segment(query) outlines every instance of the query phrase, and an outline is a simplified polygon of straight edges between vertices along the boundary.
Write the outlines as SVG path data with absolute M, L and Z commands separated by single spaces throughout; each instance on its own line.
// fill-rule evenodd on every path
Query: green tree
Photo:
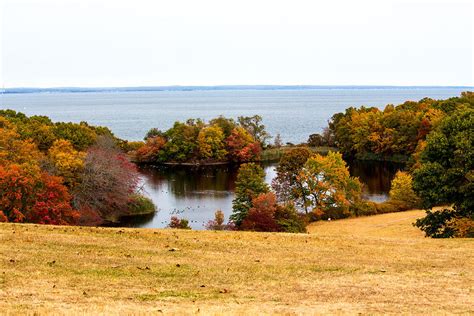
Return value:
M 265 146 L 267 139 L 268 141 L 271 137 L 265 129 L 265 125 L 262 124 L 262 117 L 258 115 L 255 115 L 251 117 L 243 117 L 245 116 L 238 117 L 238 121 L 241 126 L 249 132 L 256 141 L 260 142 L 262 146 Z
M 209 123 L 209 125 L 216 125 L 220 127 L 221 128 L 223 132 L 225 137 L 228 137 L 237 125 L 235 121 L 233 119 L 229 119 L 222 116 L 217 117 L 219 118 L 212 119 Z
M 269 186 L 264 182 L 265 174 L 263 169 L 258 165 L 254 163 L 247 163 L 240 166 L 236 180 L 235 197 L 233 201 L 233 213 L 230 218 L 238 226 L 240 226 L 247 215 L 252 206 L 252 200 L 260 194 L 269 192 Z
M 85 150 L 94 144 L 97 138 L 97 134 L 92 129 L 85 125 L 77 124 L 71 122 L 67 123 L 60 122 L 55 124 L 54 133 L 57 139 L 62 139 L 70 141 L 76 150 L 83 151 Z
M 424 231 L 428 237 L 453 237 L 457 232 L 449 225 L 450 221 L 463 218 L 474 220 L 474 108 L 466 107 L 459 109 L 440 123 L 439 127 L 428 136 L 426 147 L 420 157 L 420 168 L 414 171 L 414 189 L 423 200 L 424 206 L 428 209 L 426 218 L 417 220 L 416 225 Z M 437 205 L 452 205 L 454 209 L 448 209 L 432 212 L 431 208 Z
M 168 160 L 174 160 L 180 162 L 191 160 L 196 154 L 198 147 L 197 143 L 197 139 L 199 132 L 202 127 L 201 121 L 188 120 L 186 123 L 179 122 L 175 122 L 173 127 L 166 131 L 166 137 L 168 141 L 165 146 L 165 150 Z

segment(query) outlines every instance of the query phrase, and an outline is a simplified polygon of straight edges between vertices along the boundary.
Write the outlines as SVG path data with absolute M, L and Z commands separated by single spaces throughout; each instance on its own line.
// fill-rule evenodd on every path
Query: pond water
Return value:
M 146 193 L 153 201 L 157 207 L 157 211 L 154 215 L 127 219 L 122 223 L 127 226 L 135 227 L 162 228 L 168 226 L 171 216 L 189 219 L 192 229 L 205 229 L 204 225 L 210 220 L 214 218 L 214 212 L 220 208 L 228 218 L 232 212 L 232 201 L 234 197 L 235 182 L 238 168 L 229 166 L 214 166 L 197 168 L 185 167 L 143 167 L 139 170 L 143 176 L 144 186 Z M 350 171 L 352 175 L 359 177 L 364 184 L 364 198 L 379 202 L 387 199 L 391 181 L 396 171 L 403 166 L 390 163 L 354 161 L 350 163 Z M 263 165 L 266 175 L 265 181 L 270 184 L 276 174 L 275 169 L 278 164 L 267 164 Z

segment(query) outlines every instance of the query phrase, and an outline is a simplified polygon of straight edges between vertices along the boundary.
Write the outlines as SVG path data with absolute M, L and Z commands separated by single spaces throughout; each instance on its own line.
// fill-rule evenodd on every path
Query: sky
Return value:
M 473 44 L 474 40 L 474 1 L 464 0 L 356 0 L 285 0 L 129 0 L 0 0 L 0 84 L 4 87 L 93 87 L 191 85 L 399 85 L 425 85 L 474 86 Z

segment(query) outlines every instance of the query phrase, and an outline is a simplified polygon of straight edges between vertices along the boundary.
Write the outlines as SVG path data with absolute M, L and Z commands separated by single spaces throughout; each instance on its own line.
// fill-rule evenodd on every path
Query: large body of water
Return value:
M 334 88 L 328 88 L 293 90 L 244 90 L 170 91 L 57 93 L 32 93 L 0 95 L 0 108 L 17 110 L 29 115 L 47 115 L 55 121 L 70 121 L 75 122 L 86 121 L 91 124 L 108 126 L 119 138 L 131 140 L 141 140 L 148 130 L 154 127 L 165 130 L 171 127 L 175 121 L 184 121 L 190 118 L 201 118 L 207 120 L 222 115 L 230 117 L 261 115 L 266 126 L 271 135 L 280 134 L 284 142 L 300 143 L 306 141 L 310 133 L 321 132 L 333 114 L 343 111 L 348 107 L 365 105 L 382 108 L 388 104 L 399 104 L 407 100 L 419 100 L 425 97 L 441 99 L 460 95 L 464 88 Z
M 312 90 L 233 90 L 110 92 L 40 93 L 8 94 L 0 95 L 0 109 L 13 109 L 29 115 L 47 115 L 55 121 L 89 122 L 90 124 L 108 126 L 118 137 L 130 140 L 140 140 L 152 126 L 166 131 L 177 120 L 184 121 L 189 118 L 201 118 L 206 120 L 222 115 L 235 118 L 241 116 L 261 115 L 268 130 L 273 135 L 280 134 L 284 142 L 303 143 L 311 133 L 320 132 L 333 114 L 343 111 L 350 106 L 375 106 L 382 108 L 387 104 L 399 104 L 407 100 L 417 100 L 427 97 L 438 99 L 443 99 L 459 95 L 466 88 L 319 88 Z M 194 229 L 203 229 L 203 225 L 213 218 L 215 210 L 220 209 L 228 216 L 231 212 L 236 170 L 224 167 L 202 169 L 164 168 L 146 168 L 141 170 L 147 193 L 158 207 L 158 211 L 155 215 L 133 220 L 125 224 L 138 227 L 165 227 L 173 215 L 189 219 Z M 381 163 L 350 163 L 351 174 L 360 177 L 365 186 L 365 198 L 381 202 L 386 199 L 392 177 L 400 166 Z M 275 165 L 266 165 L 265 169 L 266 173 L 266 181 L 270 183 L 275 174 Z

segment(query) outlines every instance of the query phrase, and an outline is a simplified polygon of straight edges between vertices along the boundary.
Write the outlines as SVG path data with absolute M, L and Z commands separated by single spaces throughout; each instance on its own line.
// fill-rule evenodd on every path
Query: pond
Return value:
M 235 182 L 238 168 L 230 166 L 213 166 L 196 168 L 188 167 L 144 167 L 140 168 L 144 183 L 144 189 L 146 193 L 153 201 L 157 207 L 157 212 L 152 215 L 136 218 L 127 218 L 122 224 L 126 226 L 153 228 L 162 228 L 168 225 L 171 216 L 189 219 L 192 229 L 205 229 L 204 225 L 210 220 L 214 218 L 214 214 L 217 209 L 221 209 L 228 218 L 232 212 L 232 201 L 234 197 Z M 402 169 L 401 165 L 391 163 L 359 161 L 354 161 L 349 164 L 351 174 L 359 177 L 364 184 L 364 198 L 379 202 L 387 199 L 391 181 L 396 171 Z M 267 164 L 263 165 L 266 175 L 265 181 L 270 184 L 276 173 L 275 169 L 278 164 Z

